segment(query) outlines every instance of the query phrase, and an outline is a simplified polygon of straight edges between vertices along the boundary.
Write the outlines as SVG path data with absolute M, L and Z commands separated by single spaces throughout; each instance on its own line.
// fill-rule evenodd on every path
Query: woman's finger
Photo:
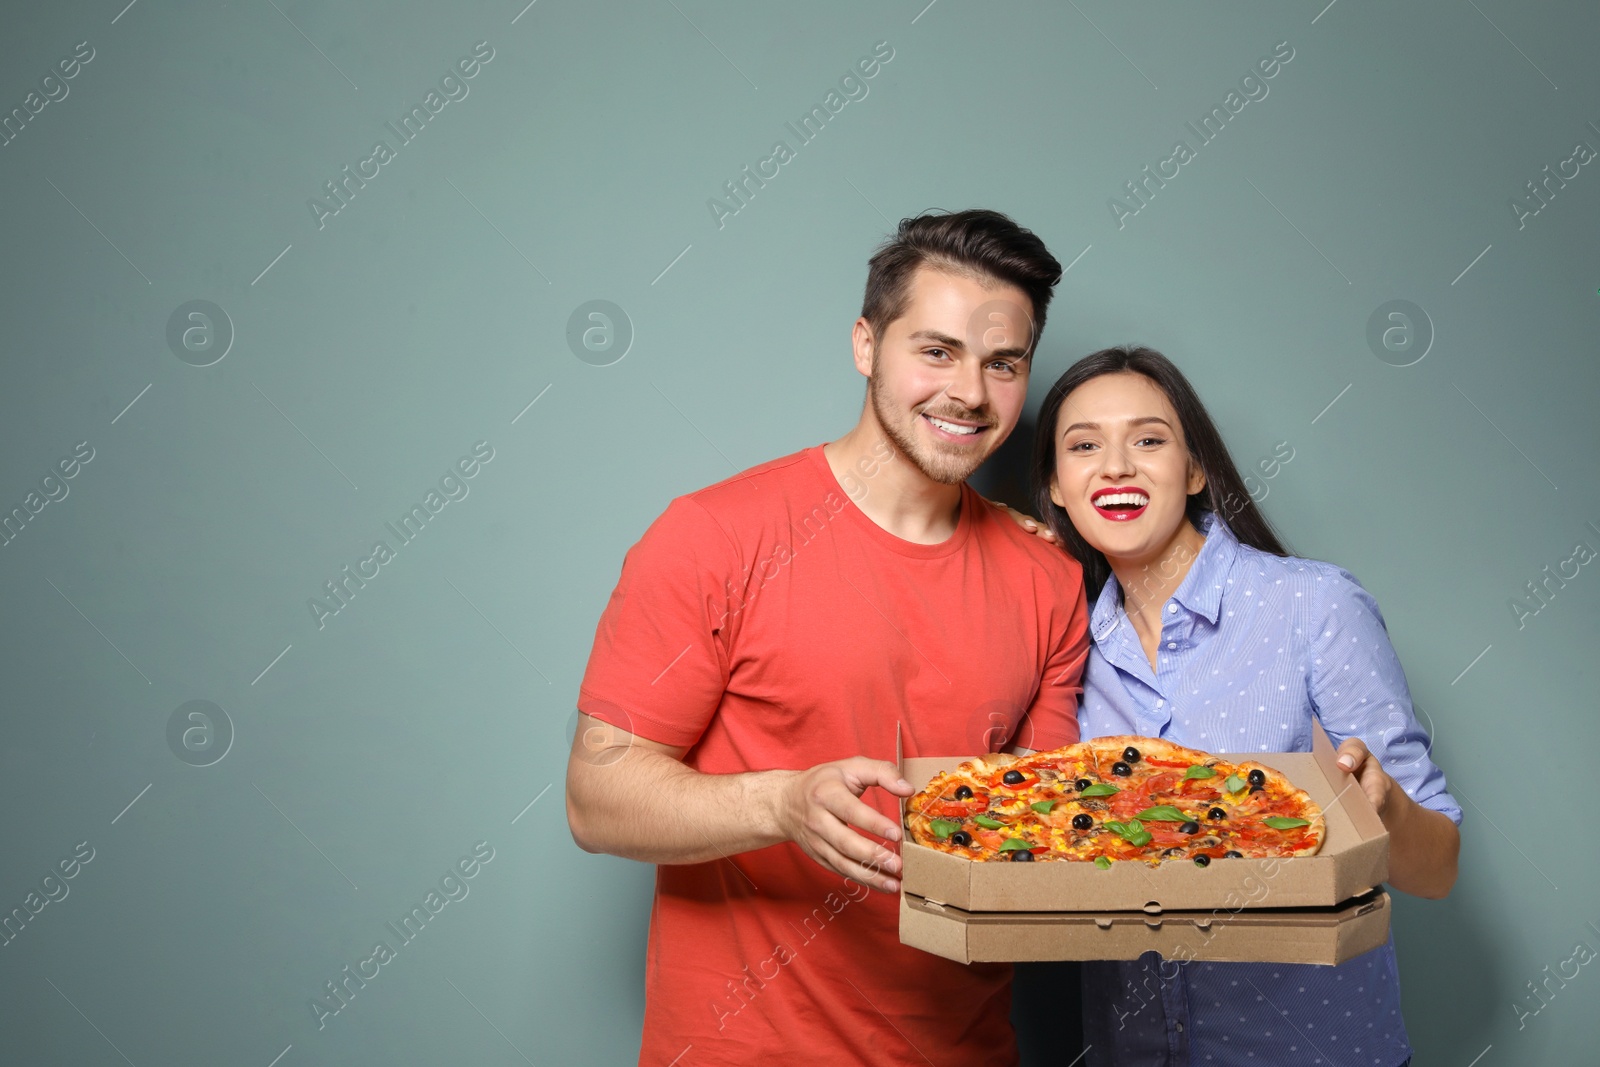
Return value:
M 1349 738 L 1339 746 L 1337 761 L 1338 765 L 1348 772 L 1356 773 L 1358 769 L 1366 760 L 1369 754 L 1367 747 L 1359 738 Z

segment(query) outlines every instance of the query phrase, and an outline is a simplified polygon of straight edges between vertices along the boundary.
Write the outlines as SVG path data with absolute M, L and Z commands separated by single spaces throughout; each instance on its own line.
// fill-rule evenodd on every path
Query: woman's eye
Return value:
M 1156 436 L 1148 436 L 1141 439 L 1136 443 L 1140 445 L 1159 445 L 1165 443 L 1165 440 Z
M 1094 443 L 1085 441 L 1074 444 L 1067 447 L 1066 451 L 1070 453 L 1075 452 L 1084 452 L 1095 447 Z

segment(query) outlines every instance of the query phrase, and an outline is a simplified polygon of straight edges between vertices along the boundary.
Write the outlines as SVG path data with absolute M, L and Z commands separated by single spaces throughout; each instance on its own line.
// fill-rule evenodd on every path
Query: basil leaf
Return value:
M 1003 827 L 1004 823 L 986 814 L 980 814 L 975 816 L 973 821 L 980 826 L 989 829 L 997 829 Z
M 1106 783 L 1094 783 L 1089 786 L 1080 792 L 1079 797 L 1096 797 L 1113 795 L 1120 791 L 1118 788 Z
M 1261 820 L 1269 827 L 1279 830 L 1285 830 L 1310 825 L 1309 821 L 1304 819 L 1278 816 L 1270 816 Z
M 1195 779 L 1207 779 L 1215 777 L 1216 773 L 1212 768 L 1198 765 L 1189 766 L 1184 776 L 1184 780 Z
M 1247 788 L 1247 782 L 1236 775 L 1230 775 L 1226 780 L 1225 787 L 1229 793 L 1237 793 Z
M 1103 856 L 1099 856 L 1094 859 L 1093 863 L 1097 868 L 1104 869 L 1109 869 L 1113 862 L 1107 857 Z
M 1165 821 L 1186 822 L 1191 818 L 1171 805 L 1157 805 L 1139 812 L 1136 818 L 1148 821 Z
M 930 827 L 935 837 L 940 840 L 946 839 L 960 827 L 960 823 L 956 821 L 940 819 L 934 819 Z
M 1002 852 L 1021 850 L 1030 850 L 1032 846 L 1027 841 L 1020 839 L 1013 838 L 1005 841 L 1000 847 L 999 851 Z
M 1033 802 L 1030 806 L 1034 811 L 1043 814 L 1049 814 L 1056 802 L 1055 800 L 1047 800 L 1043 801 Z
M 1136 847 L 1148 844 L 1152 839 L 1151 835 L 1144 827 L 1136 816 L 1125 823 L 1108 820 L 1102 824 L 1105 828 L 1117 834 Z

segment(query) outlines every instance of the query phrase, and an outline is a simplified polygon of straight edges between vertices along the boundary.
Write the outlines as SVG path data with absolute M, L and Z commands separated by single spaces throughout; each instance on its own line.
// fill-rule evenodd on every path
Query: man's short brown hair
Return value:
M 861 315 L 870 325 L 880 339 L 889 324 L 904 313 L 909 301 L 909 283 L 917 268 L 923 265 L 985 281 L 998 281 L 1015 286 L 1031 299 L 1035 346 L 1044 329 L 1048 304 L 1062 273 L 1060 265 L 1039 237 L 999 212 L 980 208 L 957 212 L 930 212 L 901 220 L 896 234 L 880 245 L 871 258 Z

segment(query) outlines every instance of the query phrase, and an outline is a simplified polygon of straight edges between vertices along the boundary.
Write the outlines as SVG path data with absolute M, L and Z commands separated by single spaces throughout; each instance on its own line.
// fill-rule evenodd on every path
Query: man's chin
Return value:
M 923 474 L 936 483 L 950 485 L 959 484 L 972 475 L 993 453 L 994 449 L 990 447 L 977 456 L 965 450 L 930 454 L 923 449 L 907 450 L 907 455 Z

